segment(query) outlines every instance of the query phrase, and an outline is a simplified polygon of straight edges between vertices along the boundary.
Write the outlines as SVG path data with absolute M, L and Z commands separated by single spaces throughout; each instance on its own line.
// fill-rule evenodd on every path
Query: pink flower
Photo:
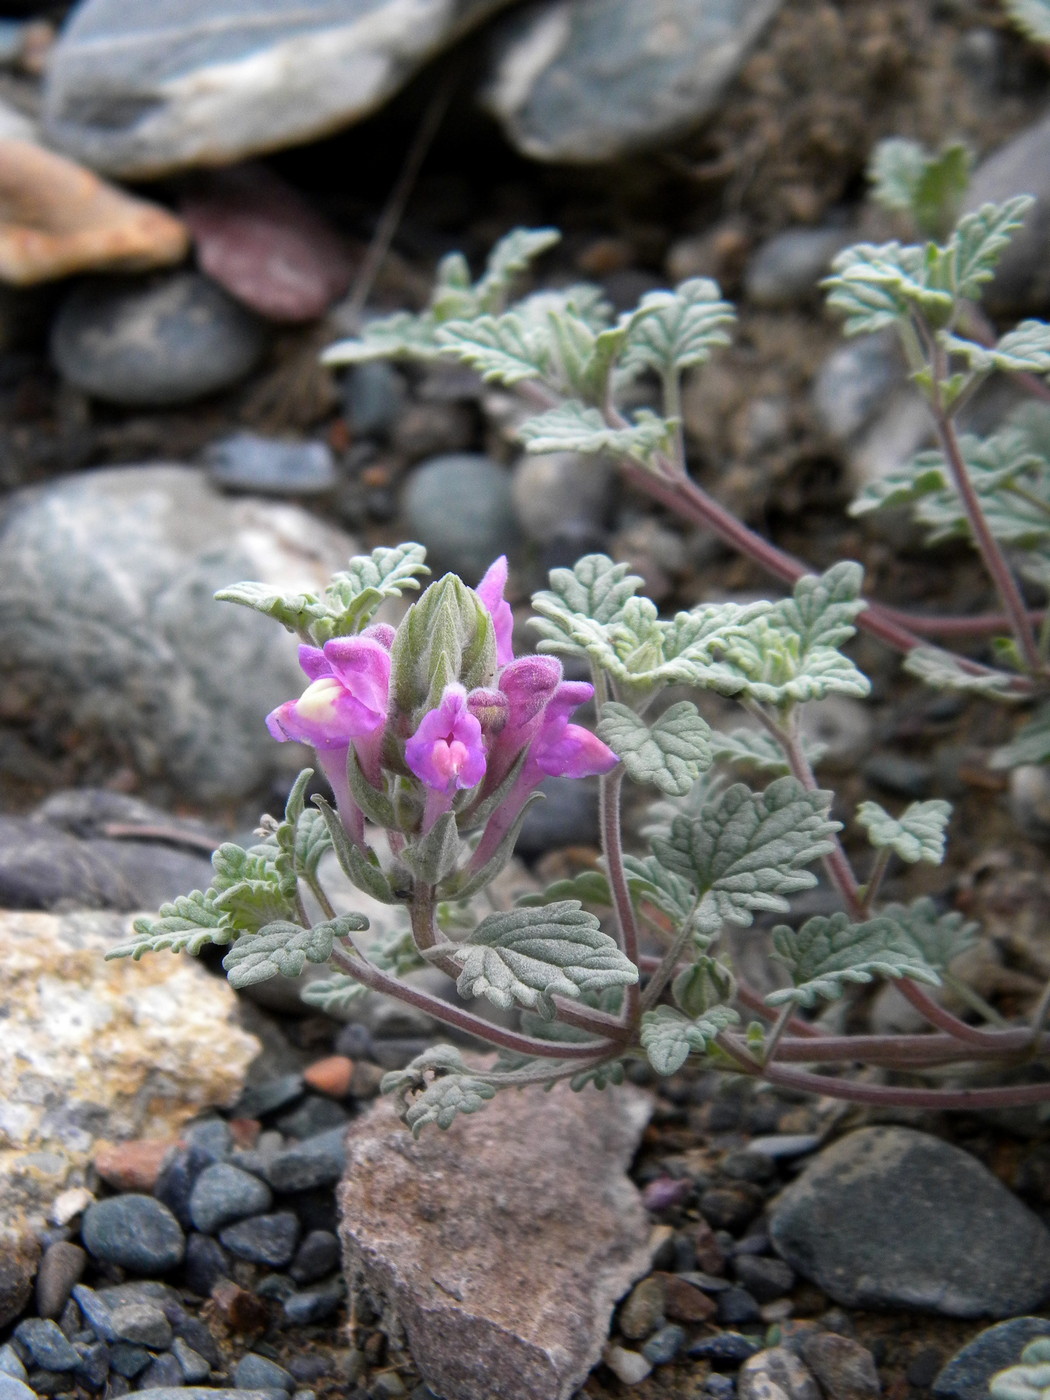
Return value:
M 578 778 L 606 773 L 620 761 L 615 753 L 588 729 L 568 722 L 569 713 L 593 697 L 593 686 L 585 682 L 562 682 L 544 710 L 541 726 L 531 745 L 527 765 L 545 775 Z
M 508 575 L 507 556 L 500 556 L 489 568 L 474 591 L 492 617 L 496 640 L 496 658 L 497 666 L 503 667 L 513 660 L 512 640 L 513 618 L 511 608 L 503 597 Z
M 415 733 L 406 743 L 405 760 L 411 771 L 429 788 L 436 792 L 450 794 L 457 789 L 469 789 L 478 784 L 485 775 L 486 760 L 481 723 L 468 709 L 466 689 L 461 685 L 452 683 L 445 688 L 440 705 L 424 715 Z
M 266 721 L 271 734 L 279 741 L 299 741 L 320 750 L 346 748 L 352 740 L 369 737 L 383 727 L 386 718 L 391 661 L 385 633 L 376 628 L 376 634 L 332 639 L 321 649 L 306 645 L 299 647 L 299 663 L 311 682 L 298 700 L 288 701 L 271 712 Z

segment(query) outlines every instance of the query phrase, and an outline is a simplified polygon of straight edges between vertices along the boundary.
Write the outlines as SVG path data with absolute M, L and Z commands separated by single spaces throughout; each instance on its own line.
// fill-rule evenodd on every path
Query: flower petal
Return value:
M 504 554 L 492 563 L 474 591 L 490 614 L 494 625 L 497 652 L 496 659 L 498 666 L 504 666 L 513 660 L 512 634 L 513 630 L 513 616 L 511 608 L 503 597 L 508 575 L 507 559 Z

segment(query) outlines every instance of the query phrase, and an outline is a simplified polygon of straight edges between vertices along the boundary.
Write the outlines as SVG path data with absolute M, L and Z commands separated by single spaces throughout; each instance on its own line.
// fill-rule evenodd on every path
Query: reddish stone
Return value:
M 725 1272 L 725 1256 L 710 1225 L 702 1219 L 697 1223 L 694 1239 L 697 1267 L 702 1272 L 718 1276 Z
M 95 1167 L 103 1181 L 119 1191 L 151 1193 L 155 1185 L 165 1158 L 180 1141 L 177 1137 L 155 1139 L 138 1139 L 117 1144 L 103 1143 L 97 1148 L 93 1160 Z
M 261 1124 L 258 1119 L 246 1118 L 234 1118 L 229 1120 L 228 1125 L 235 1146 L 240 1149 L 250 1149 L 254 1147 L 261 1131 Z
M 202 269 L 240 301 L 272 321 L 295 322 L 317 319 L 347 290 L 355 265 L 349 249 L 334 228 L 292 187 L 263 166 L 252 163 L 198 176 L 183 198 L 180 211 L 195 240 L 198 260 Z
M 657 1273 L 652 1276 L 660 1280 L 664 1289 L 664 1311 L 667 1318 L 678 1322 L 693 1323 L 707 1321 L 715 1315 L 717 1307 L 713 1299 L 682 1277 L 668 1273 Z
M 354 1062 L 348 1057 L 341 1055 L 334 1055 L 316 1061 L 304 1070 L 303 1079 L 308 1086 L 318 1092 L 334 1098 L 343 1098 L 349 1093 L 354 1073 Z
M 228 1279 L 222 1279 L 215 1284 L 211 1293 L 211 1300 L 229 1328 L 237 1334 L 250 1336 L 265 1331 L 271 1322 L 271 1310 L 266 1300 Z

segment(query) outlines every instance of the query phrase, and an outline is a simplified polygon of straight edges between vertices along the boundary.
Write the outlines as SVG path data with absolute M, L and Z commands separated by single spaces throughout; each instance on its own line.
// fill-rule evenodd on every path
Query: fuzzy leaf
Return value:
M 894 922 L 901 946 L 911 946 L 919 958 L 937 972 L 945 971 L 954 959 L 974 946 L 978 942 L 979 926 L 976 922 L 967 921 L 959 911 L 940 912 L 932 899 L 923 896 L 909 905 L 891 904 L 884 907 L 878 917 Z
M 614 562 L 606 555 L 592 554 L 581 557 L 572 568 L 557 568 L 550 572 L 550 589 L 533 594 L 532 606 L 541 616 L 531 621 L 544 640 L 546 650 L 565 652 L 586 657 L 586 639 L 591 633 L 580 628 L 600 628 L 621 620 L 625 605 L 637 592 L 644 580 L 630 572 L 628 564 Z
M 951 815 L 951 804 L 941 800 L 912 802 L 899 818 L 893 818 L 876 802 L 866 801 L 859 804 L 857 811 L 857 822 L 867 830 L 870 843 L 877 848 L 890 848 L 902 859 L 910 863 L 922 862 L 939 865 L 944 859 L 946 827 Z
M 560 879 L 548 885 L 544 890 L 519 896 L 515 902 L 520 907 L 537 907 L 564 900 L 573 900 L 601 907 L 612 907 L 612 898 L 607 876 L 602 871 L 587 869 L 570 878 Z
M 216 592 L 214 596 L 217 601 L 229 601 L 252 609 L 278 621 L 291 633 L 308 634 L 311 626 L 326 615 L 327 609 L 316 595 L 308 593 L 283 593 L 266 584 L 254 582 L 241 582 Z
M 637 982 L 637 970 L 608 935 L 602 932 L 597 919 L 572 899 L 538 909 L 522 908 L 487 916 L 451 956 L 463 966 L 456 988 L 464 999 L 484 994 L 494 1005 L 507 1009 L 516 1004 L 534 1009 L 548 1021 L 555 1016 L 554 995 L 578 998 L 581 992 Z
M 646 294 L 629 320 L 620 365 L 627 373 L 650 368 L 661 375 L 703 364 L 715 348 L 729 344 L 730 337 L 725 328 L 735 320 L 734 307 L 722 299 L 718 284 L 711 279 L 695 278 L 684 282 L 673 291 L 657 291 Z
M 471 320 L 449 322 L 437 331 L 438 343 L 474 369 L 486 380 L 511 385 L 530 379 L 543 379 L 551 368 L 551 351 L 548 338 L 528 325 L 514 311 L 499 316 L 481 316 Z
M 187 895 L 178 897 L 173 901 L 162 904 L 157 917 L 141 916 L 134 920 L 133 927 L 136 936 L 108 951 L 105 956 L 107 960 L 123 957 L 139 960 L 145 953 L 166 950 L 176 953 L 185 951 L 196 956 L 206 944 L 228 944 L 237 937 L 237 931 L 228 924 L 221 911 L 215 907 L 213 892 L 196 890 Z
M 675 424 L 644 409 L 637 410 L 633 424 L 625 428 L 608 427 L 599 408 L 587 406 L 577 400 L 571 400 L 555 408 L 527 420 L 518 427 L 518 435 L 530 453 L 570 452 L 624 456 L 645 463 L 656 453 L 668 448 Z
M 440 355 L 441 349 L 436 340 L 435 333 L 438 321 L 431 311 L 416 315 L 406 312 L 398 312 L 389 316 L 373 319 L 364 325 L 359 336 L 340 341 L 327 348 L 321 356 L 321 364 L 334 367 L 378 359 L 410 360 L 434 358 Z M 462 307 L 464 314 L 469 312 L 470 306 Z
M 503 301 L 513 287 L 515 279 L 527 270 L 534 260 L 561 240 L 561 232 L 552 228 L 529 229 L 519 228 L 510 231 L 494 245 L 488 256 L 484 273 L 473 290 L 483 311 L 490 312 L 500 309 Z
M 787 910 L 786 896 L 817 884 L 815 875 L 802 868 L 833 849 L 832 835 L 842 824 L 826 819 L 833 794 L 823 791 L 808 791 L 792 776 L 775 779 L 762 793 L 753 793 L 741 783 L 724 790 L 696 819 L 678 818 L 673 821 L 669 839 L 653 838 L 652 846 L 657 862 L 689 882 L 702 899 L 700 926 L 706 932 L 716 932 L 724 921 L 749 926 L 755 910 Z
M 1015 677 L 1003 672 L 973 674 L 962 667 L 953 655 L 938 648 L 925 646 L 913 648 L 905 658 L 902 668 L 934 689 L 951 690 L 997 696 L 1001 699 L 1020 698 L 1014 686 Z
M 759 774 L 772 776 L 786 774 L 790 771 L 788 762 L 779 744 L 766 730 L 737 728 L 729 731 L 711 730 L 710 741 L 713 761 L 745 768 Z M 803 743 L 804 754 L 812 767 L 818 765 L 826 751 L 826 746 L 806 739 Z
M 992 1400 L 1047 1400 L 1050 1395 L 1050 1341 L 1045 1337 L 1038 1337 L 1023 1348 L 1020 1355 L 1020 1363 L 999 1371 L 992 1376 L 989 1382 L 989 1389 Z M 1037 33 L 1033 36 L 1047 42 L 1050 38 L 1050 16 L 1048 16 L 1043 35 Z
M 691 1020 L 676 1009 L 668 1006 L 660 1006 L 643 1014 L 640 1035 L 640 1042 L 654 1070 L 661 1075 L 673 1075 L 685 1062 L 691 1052 L 705 1053 L 708 1047 L 723 1030 L 739 1021 L 737 1012 L 728 1006 L 714 1006 L 698 1018 Z
M 287 921 L 276 921 L 261 928 L 257 934 L 240 937 L 222 961 L 232 987 L 241 988 L 258 983 L 278 975 L 296 977 L 300 975 L 306 962 L 323 963 L 331 958 L 334 940 L 368 928 L 368 920 L 362 915 L 346 914 L 306 929 Z
M 463 848 L 458 833 L 455 814 L 449 811 L 439 817 L 426 835 L 405 848 L 401 855 L 404 862 L 421 881 L 429 885 L 437 885 L 454 870 Z
M 597 729 L 598 735 L 622 760 L 629 775 L 635 782 L 652 785 L 669 794 L 682 795 L 688 792 L 696 778 L 711 763 L 710 728 L 690 701 L 682 701 L 671 706 L 650 725 L 626 706 L 613 702 L 603 705 Z
M 990 766 L 1003 769 L 1031 764 L 1038 765 L 1050 762 L 1050 707 L 1044 706 L 1038 710 L 1016 733 L 1008 743 L 992 752 Z
M 1050 324 L 1029 318 L 1001 337 L 994 346 L 988 347 L 960 337 L 941 332 L 941 340 L 948 352 L 966 357 L 971 369 L 986 372 L 996 369 L 1006 373 L 1023 372 L 1042 374 L 1050 372 Z
M 946 324 L 955 302 L 950 291 L 930 285 L 928 260 L 923 247 L 902 245 L 896 241 L 882 245 L 858 244 L 844 250 L 832 261 L 833 273 L 821 283 L 829 290 L 828 305 L 845 315 L 844 333 L 849 336 L 879 330 L 907 320 L 915 307 L 935 325 Z
M 936 986 L 940 979 L 922 956 L 913 940 L 904 935 L 893 918 L 881 915 L 861 923 L 852 923 L 844 912 L 828 916 L 813 916 L 796 931 L 785 925 L 776 925 L 771 934 L 776 959 L 788 968 L 795 986 L 768 994 L 764 1000 L 772 1007 L 791 1002 L 812 1007 L 818 998 L 833 1000 L 840 998 L 847 983 L 870 983 L 877 975 L 892 978 L 906 977 Z
M 400 597 L 404 591 L 419 589 L 419 577 L 430 573 L 425 563 L 425 547 L 409 541 L 394 547 L 378 547 L 368 555 L 352 557 L 345 570 L 335 574 L 325 590 L 325 602 L 329 611 L 330 624 L 328 629 L 331 636 L 352 634 L 362 630 L 371 620 L 384 599 Z
M 470 1072 L 458 1051 L 451 1046 L 439 1045 L 422 1053 L 403 1069 L 387 1073 L 381 1082 L 381 1092 L 393 1094 L 397 1102 L 399 1115 L 416 1137 L 427 1123 L 435 1122 L 441 1129 L 447 1129 L 459 1113 L 474 1113 L 495 1096 L 495 1087 Z
M 963 143 L 951 143 L 933 155 L 916 142 L 903 139 L 890 139 L 878 142 L 869 169 L 873 199 L 883 207 L 911 214 L 918 232 L 925 237 L 939 237 L 947 235 L 955 221 L 958 206 L 967 189 L 972 163 L 972 154 Z
M 991 279 L 1002 253 L 1011 240 L 1013 234 L 1022 224 L 1034 201 L 1030 195 L 1019 195 L 1000 204 L 986 203 L 977 210 L 962 217 L 946 248 L 952 265 L 952 284 L 957 296 L 976 300 L 980 295 L 982 284 Z
M 348 1011 L 367 993 L 368 989 L 364 984 L 346 974 L 334 973 L 330 978 L 313 980 L 299 990 L 300 999 L 305 1003 L 316 1007 L 334 1019 L 344 1019 Z
M 677 928 L 684 929 L 689 926 L 695 945 L 702 949 L 707 947 L 718 930 L 704 908 L 692 880 L 671 870 L 656 857 L 651 855 L 643 858 L 625 855 L 624 862 L 633 901 L 648 903 L 665 914 Z

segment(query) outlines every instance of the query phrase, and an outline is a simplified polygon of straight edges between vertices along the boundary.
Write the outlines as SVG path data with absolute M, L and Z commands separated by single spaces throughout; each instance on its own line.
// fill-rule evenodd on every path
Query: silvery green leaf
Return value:
M 273 921 L 295 917 L 297 881 L 289 859 L 274 845 L 265 844 L 252 850 L 245 850 L 233 843 L 224 843 L 213 853 L 212 862 L 215 873 L 212 884 L 214 905 L 235 929 L 254 933 L 262 926 Z
M 797 930 L 780 924 L 771 931 L 775 958 L 788 968 L 795 986 L 768 994 L 765 999 L 770 1007 L 791 1003 L 812 1007 L 818 998 L 834 1000 L 841 996 L 847 983 L 869 983 L 877 976 L 892 978 L 905 977 L 931 985 L 939 984 L 938 974 L 927 964 L 914 941 L 903 934 L 893 918 L 882 916 L 854 924 L 844 912 L 828 916 L 813 916 Z
M 541 616 L 531 621 L 547 644 L 546 649 L 587 656 L 586 640 L 591 634 L 587 631 L 580 633 L 579 628 L 585 623 L 599 637 L 605 635 L 600 629 L 621 619 L 626 602 L 636 594 L 644 580 L 630 572 L 628 563 L 615 563 L 606 555 L 592 554 L 581 557 L 572 568 L 557 568 L 550 572 L 550 589 L 537 592 L 532 599 L 533 609 Z
M 903 139 L 888 139 L 878 143 L 869 167 L 873 200 L 886 208 L 910 213 L 920 234 L 927 237 L 939 237 L 947 235 L 955 221 L 958 206 L 967 189 L 972 163 L 972 154 L 962 142 L 949 144 L 936 153 L 930 153 L 918 143 Z
M 996 369 L 1006 373 L 1025 372 L 1040 374 L 1050 372 L 1050 327 L 1044 322 L 1031 319 L 1022 322 L 1013 330 L 1005 334 L 992 346 L 986 346 L 958 336 L 942 332 L 940 338 L 946 350 L 967 360 L 971 369 L 984 373 Z
M 1046 1400 L 1050 1393 L 1050 1341 L 1045 1337 L 1039 1337 L 1027 1344 L 1020 1353 L 1020 1363 L 999 1371 L 992 1376 L 989 1382 L 989 1391 L 993 1400 Z M 1050 17 L 1046 17 L 1043 33 L 1037 32 L 1032 36 L 1044 42 L 1050 40 Z M 1012 10 L 1018 8 L 1018 0 L 1006 0 Z M 1036 0 L 1022 0 L 1032 6 Z
M 686 1016 L 694 1018 L 702 1016 L 717 1006 L 727 1004 L 734 999 L 737 989 L 736 979 L 730 969 L 713 957 L 702 955 L 673 979 L 671 990 L 675 1003 Z
M 577 400 L 571 400 L 555 408 L 524 421 L 518 428 L 518 434 L 529 452 L 542 453 L 569 451 L 585 454 L 609 454 L 628 457 L 644 463 L 656 453 L 669 447 L 675 424 L 644 409 L 637 410 L 633 424 L 623 428 L 609 427 L 598 408 L 587 406 Z
M 1050 43 L 1050 0 L 1003 0 L 1004 7 L 1017 27 L 1029 38 L 1040 44 Z
M 1022 726 L 1008 743 L 995 750 L 990 757 L 990 766 L 999 769 L 1011 768 L 1029 764 L 1040 765 L 1050 762 L 1050 706 L 1043 706 Z
M 335 573 L 325 590 L 324 599 L 336 626 L 331 635 L 343 635 L 361 631 L 370 621 L 384 599 L 399 597 L 405 590 L 418 590 L 420 577 L 430 572 L 425 563 L 425 547 L 419 544 L 409 542 L 392 547 L 378 547 L 369 555 L 351 557 L 346 570 Z
M 945 324 L 955 303 L 952 293 L 930 282 L 930 261 L 923 247 L 902 245 L 896 241 L 882 245 L 858 244 L 844 250 L 832 261 L 833 274 L 821 283 L 829 290 L 828 305 L 845 314 L 844 332 L 848 335 L 874 331 L 906 321 L 916 308 L 936 325 Z
M 654 1070 L 661 1075 L 673 1075 L 694 1051 L 702 1054 L 724 1029 L 739 1022 L 739 1017 L 735 1010 L 726 1006 L 713 1007 L 699 1018 L 689 1019 L 676 1009 L 668 1006 L 660 1006 L 642 1014 L 640 1042 Z
M 632 901 L 650 904 L 668 916 L 676 928 L 685 929 L 688 925 L 696 945 L 706 949 L 717 929 L 706 915 L 700 912 L 701 900 L 692 880 L 669 869 L 655 856 L 638 857 L 627 855 L 624 860 Z M 703 928 L 698 925 L 698 919 L 703 919 Z
M 917 455 L 906 468 L 888 473 L 884 476 L 867 483 L 849 507 L 849 514 L 860 515 L 883 507 L 891 508 L 914 503 L 922 497 L 945 490 L 948 485 L 945 475 L 943 456 L 937 452 L 924 452 Z
M 760 774 L 777 775 L 789 773 L 789 765 L 782 749 L 773 736 L 764 730 L 737 728 L 731 731 L 711 730 L 710 742 L 713 760 L 748 769 Z M 818 763 L 824 752 L 824 746 L 810 743 L 805 751 L 811 765 Z
M 455 869 L 463 848 L 458 833 L 455 814 L 450 811 L 439 816 L 427 834 L 406 847 L 402 853 L 403 861 L 421 881 L 429 885 L 437 885 Z
M 725 328 L 735 320 L 734 307 L 722 299 L 719 284 L 707 278 L 694 278 L 684 282 L 673 291 L 657 291 L 646 294 L 627 322 L 625 343 L 620 359 L 621 367 L 628 372 L 648 368 L 662 375 L 705 363 L 715 348 L 729 344 L 730 337 Z
M 106 960 L 128 956 L 138 961 L 147 952 L 169 950 L 175 953 L 186 951 L 196 956 L 206 944 L 228 944 L 237 937 L 237 931 L 226 921 L 222 912 L 215 907 L 213 892 L 196 890 L 187 895 L 178 897 L 173 901 L 162 904 L 157 916 L 140 916 L 133 921 L 135 936 L 106 952 Z
M 531 328 L 514 311 L 498 316 L 481 316 L 470 320 L 452 321 L 439 328 L 436 334 L 438 343 L 457 358 L 478 371 L 484 379 L 510 385 L 531 379 L 543 379 L 550 373 L 552 359 L 550 336 Z
M 952 287 L 958 296 L 972 300 L 979 298 L 983 284 L 991 279 L 1002 253 L 1035 201 L 1028 195 L 1019 195 L 999 204 L 987 203 L 960 219 L 946 249 L 951 268 Z
M 584 323 L 596 337 L 611 327 L 612 308 L 599 288 L 591 284 L 574 284 L 563 288 L 548 288 L 535 292 L 515 303 L 513 309 L 527 325 L 548 333 L 551 318 L 567 312 Z
M 306 635 L 314 623 L 325 616 L 328 610 L 316 595 L 309 593 L 281 592 L 271 585 L 249 581 L 232 585 L 215 593 L 214 598 L 219 601 L 229 601 L 252 609 L 278 621 L 289 631 Z
M 302 812 L 289 832 L 285 834 L 286 823 L 282 823 L 276 834 L 279 843 L 291 856 L 295 873 L 308 878 L 315 877 L 321 859 L 333 847 L 332 839 L 322 814 L 314 807 Z
M 832 836 L 842 825 L 826 818 L 833 794 L 825 791 L 808 791 L 793 776 L 776 779 L 761 793 L 754 793 L 742 784 L 734 784 L 716 797 L 697 819 L 677 818 L 672 824 L 670 838 L 653 837 L 652 848 L 658 862 L 690 883 L 701 899 L 701 930 L 714 933 L 725 922 L 750 925 L 755 910 L 787 910 L 786 896 L 817 884 L 816 877 L 804 868 L 833 849 Z
M 972 673 L 964 668 L 953 654 L 934 647 L 923 646 L 912 649 L 904 659 L 903 669 L 935 689 L 952 690 L 996 696 L 1001 699 L 1020 698 L 1015 688 L 1015 676 L 1002 672 Z
M 872 155 L 867 172 L 871 187 L 871 198 L 882 207 L 903 212 L 910 212 L 915 192 L 925 169 L 930 155 L 919 142 L 901 138 L 889 138 L 878 142 Z
M 597 731 L 600 738 L 619 756 L 631 778 L 641 784 L 650 784 L 671 795 L 684 795 L 692 786 L 699 773 L 711 764 L 710 729 L 691 702 L 683 701 L 670 706 L 650 725 L 626 706 L 613 702 L 603 705 Z
M 399 1115 L 416 1137 L 425 1125 L 435 1121 L 442 1129 L 447 1129 L 458 1113 L 473 1113 L 496 1094 L 493 1086 L 470 1072 L 458 1051 L 448 1045 L 437 1045 L 420 1054 L 403 1069 L 387 1073 L 381 1082 L 381 1092 L 393 1094 L 397 1102 Z
M 569 900 L 537 909 L 520 908 L 487 916 L 451 955 L 463 968 L 457 983 L 458 994 L 467 999 L 482 995 L 504 1010 L 516 1004 L 537 1010 L 546 1020 L 555 1018 L 554 995 L 577 998 L 581 992 L 637 982 L 638 972 L 612 939 L 602 931 L 594 915 L 582 909 L 577 901 Z
M 441 350 L 435 338 L 437 319 L 430 310 L 418 315 L 402 312 L 371 320 L 364 325 L 360 335 L 337 342 L 326 349 L 321 356 L 321 363 L 330 366 L 353 364 L 376 359 L 414 360 L 439 357 Z M 463 312 L 469 314 L 469 307 L 464 307 Z
M 957 911 L 940 912 L 932 899 L 923 896 L 909 905 L 889 904 L 880 911 L 879 918 L 890 920 L 896 926 L 896 937 L 902 947 L 911 946 L 919 958 L 938 973 L 946 970 L 954 959 L 970 949 L 978 942 L 979 924 L 967 920 Z
M 316 794 L 313 799 L 328 834 L 330 843 L 342 870 L 357 887 L 378 901 L 389 904 L 401 903 L 399 896 L 395 894 L 385 873 L 380 866 L 374 852 L 369 846 L 363 850 L 351 841 L 337 813 L 324 798 Z
M 580 872 L 572 877 L 555 881 L 539 892 L 520 895 L 515 902 L 520 907 L 535 907 L 563 900 L 573 900 L 600 907 L 612 907 L 612 898 L 607 876 L 601 871 L 590 869 Z
M 890 848 L 902 859 L 910 863 L 923 862 L 939 865 L 943 860 L 945 848 L 945 830 L 951 815 L 952 805 L 942 799 L 912 802 L 899 818 L 894 818 L 875 802 L 866 800 L 858 805 L 857 822 L 867 830 L 870 843 L 877 848 Z
M 365 995 L 368 989 L 364 984 L 345 974 L 335 973 L 330 977 L 309 982 L 299 989 L 299 996 L 304 1003 L 316 1007 L 334 1019 L 343 1019 L 356 1002 Z
M 373 932 L 380 932 L 381 936 L 368 945 L 367 954 L 370 961 L 381 970 L 393 972 L 399 977 L 427 966 L 415 943 L 409 924 L 407 911 L 402 908 L 384 929 L 378 931 L 373 923 Z
M 590 1085 L 600 1091 L 605 1089 L 609 1084 L 618 1085 L 624 1083 L 625 1067 L 623 1060 L 615 1059 L 579 1071 L 570 1078 L 569 1082 L 571 1090 L 578 1092 Z
M 264 926 L 256 934 L 239 938 L 222 961 L 232 987 L 239 989 L 280 975 L 295 977 L 300 975 L 306 962 L 323 963 L 330 959 L 335 939 L 368 928 L 368 921 L 363 915 L 347 914 L 306 929 L 291 922 L 275 921 Z
M 484 273 L 473 289 L 481 311 L 492 312 L 499 310 L 518 276 L 527 270 L 534 260 L 561 240 L 561 232 L 552 228 L 530 229 L 518 228 L 511 231 L 497 242 L 489 253 Z

